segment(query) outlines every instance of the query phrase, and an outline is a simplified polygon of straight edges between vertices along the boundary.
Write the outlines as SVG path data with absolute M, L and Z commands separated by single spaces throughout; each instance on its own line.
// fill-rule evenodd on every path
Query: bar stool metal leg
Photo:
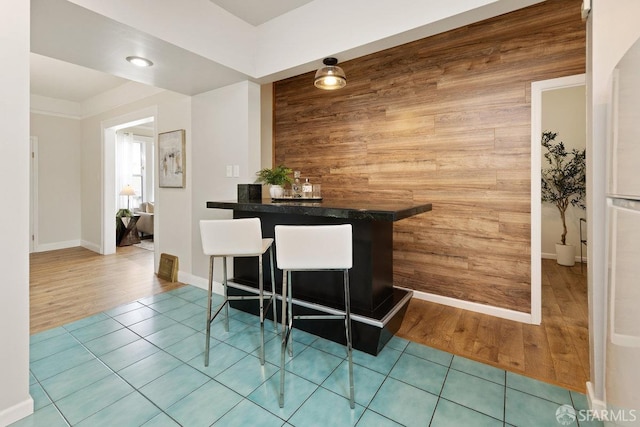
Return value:
M 284 370 L 285 361 L 285 354 L 290 331 L 290 327 L 287 326 L 287 321 L 291 323 L 291 317 L 287 318 L 287 314 L 289 310 L 289 301 L 287 293 L 289 278 L 288 272 L 283 272 L 282 295 L 282 338 L 281 347 L 280 380 L 279 403 L 280 408 L 284 407 L 285 368 Z
M 273 314 L 273 318 L 274 330 L 277 335 L 278 331 L 277 311 L 276 302 L 276 291 L 275 268 L 275 264 L 274 259 L 273 248 L 271 245 L 269 249 L 270 261 L 271 285 L 271 302 Z
M 224 331 L 229 333 L 229 290 L 227 272 L 227 262 L 228 258 L 223 256 L 222 260 L 224 279 Z
M 207 319 L 206 338 L 205 361 L 205 367 L 207 367 L 209 363 L 210 332 L 211 324 L 221 311 L 225 308 L 225 329 L 228 333 L 229 328 L 228 315 L 228 306 L 227 283 L 227 269 L 226 262 L 227 258 L 223 256 L 223 275 L 224 301 L 217 309 L 214 314 L 211 314 L 212 302 L 213 273 L 214 269 L 214 262 L 215 256 L 211 256 L 210 259 L 209 282 L 208 291 L 208 302 Z
M 288 351 L 289 357 L 293 357 L 293 329 L 292 325 L 293 321 L 292 286 L 292 278 L 291 276 L 292 272 L 288 270 L 287 274 L 288 278 L 287 284 L 288 290 L 287 290 L 289 297 L 287 306 L 288 308 L 287 317 L 288 315 Z
M 205 360 L 205 366 L 208 366 L 209 362 L 210 333 L 211 324 L 212 318 L 212 312 L 211 314 L 212 306 L 212 291 L 213 279 L 214 257 L 210 256 L 209 274 L 208 291 L 207 316 L 206 337 Z
M 264 350 L 264 295 L 263 288 L 264 290 L 263 265 L 263 260 L 261 255 L 258 258 L 259 274 L 258 272 L 259 280 L 259 305 L 260 327 L 261 338 L 260 361 L 261 365 L 264 365 L 265 361 Z
M 345 330 L 347 349 L 349 372 L 350 401 L 350 406 L 353 410 L 355 406 L 354 387 L 353 370 L 352 347 L 352 336 L 351 325 L 350 304 L 349 279 L 349 274 L 346 269 L 344 272 L 344 284 L 345 306 Z

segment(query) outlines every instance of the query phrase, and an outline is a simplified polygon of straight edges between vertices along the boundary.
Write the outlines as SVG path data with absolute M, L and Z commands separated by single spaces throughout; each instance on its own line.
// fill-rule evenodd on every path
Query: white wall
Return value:
M 192 261 L 191 244 L 192 212 L 191 207 L 194 184 L 194 158 L 200 154 L 193 147 L 194 141 L 193 130 L 191 126 L 191 97 L 180 97 L 177 99 L 158 105 L 158 119 L 156 125 L 157 132 L 161 133 L 185 128 L 186 150 L 186 181 L 185 188 L 158 188 L 158 168 L 155 169 L 156 197 L 154 212 L 154 225 L 155 229 L 154 240 L 156 247 L 155 271 L 159 265 L 159 257 L 162 252 L 177 256 L 179 260 L 179 281 L 190 283 L 182 277 L 185 272 L 190 273 Z
M 202 253 L 199 226 L 199 219 L 231 218 L 231 211 L 207 209 L 206 202 L 216 200 L 237 200 L 237 183 L 251 183 L 255 181 L 255 174 L 260 168 L 260 87 L 253 83 L 246 81 L 192 97 L 192 120 L 194 157 L 192 163 L 193 179 L 192 234 L 193 264 L 192 273 L 201 279 L 208 277 L 208 260 Z M 239 177 L 226 177 L 226 165 L 239 165 Z M 216 279 L 221 279 L 220 268 L 216 268 Z M 197 285 L 203 282 L 195 280 Z
M 262 118 L 261 99 L 262 87 L 246 81 L 191 98 L 171 92 L 164 92 L 91 117 L 78 120 L 35 114 L 32 133 L 39 137 L 41 150 L 41 171 L 51 171 L 55 176 L 47 179 L 41 172 L 42 189 L 49 197 L 39 216 L 45 217 L 43 233 L 51 234 L 51 244 L 57 244 L 74 239 L 81 240 L 83 246 L 96 250 L 101 246 L 102 173 L 103 151 L 102 130 L 105 123 L 113 123 L 153 106 L 157 107 L 156 131 L 160 133 L 180 129 L 186 129 L 187 168 L 185 189 L 155 187 L 156 201 L 155 218 L 156 268 L 160 253 L 168 253 L 179 257 L 179 280 L 200 285 L 207 276 L 207 262 L 201 251 L 199 232 L 199 219 L 215 217 L 231 217 L 231 212 L 210 210 L 205 208 L 207 200 L 231 200 L 236 198 L 238 183 L 251 183 L 255 181 L 255 174 L 262 166 L 261 133 L 267 138 L 269 167 L 271 156 L 271 107 Z M 72 191 L 77 199 L 73 212 L 79 212 L 76 234 L 54 227 L 56 222 L 67 218 L 48 219 L 60 209 L 55 206 L 50 210 L 48 201 L 57 202 L 59 190 L 53 189 L 71 181 L 78 187 Z M 226 165 L 238 165 L 239 177 L 226 178 Z M 66 163 L 62 163 L 59 155 L 70 150 L 74 155 L 64 156 Z M 260 126 L 263 120 L 267 121 L 265 130 Z M 266 95 L 266 102 L 271 103 L 271 97 Z M 72 136 L 65 140 L 65 132 Z M 196 258 L 195 265 L 192 259 L 194 253 Z M 69 211 L 63 211 L 65 218 Z
M 557 132 L 556 142 L 562 141 L 569 152 L 573 149 L 583 150 L 586 146 L 586 104 L 585 85 L 566 88 L 542 91 L 542 129 Z M 551 203 L 542 203 L 541 215 L 542 219 L 542 255 L 546 258 L 555 258 L 555 243 L 559 243 L 562 232 L 562 222 L 557 208 Z M 575 246 L 578 256 L 580 252 L 579 241 L 579 218 L 587 216 L 585 210 L 572 206 L 568 207 L 566 220 L 568 231 L 566 243 Z M 548 168 L 549 164 L 542 155 L 541 164 L 541 168 Z M 583 224 L 583 231 L 586 235 L 586 229 Z M 547 151 L 542 147 L 543 155 Z M 582 248 L 584 252 L 586 256 L 586 248 Z
M 81 146 L 81 124 L 79 120 L 75 119 L 39 114 L 31 114 L 30 132 L 32 136 L 38 137 L 38 210 L 37 214 L 38 228 L 35 244 L 35 252 L 79 246 L 81 238 L 81 202 L 80 198 L 81 188 L 80 160 Z
M 2 293 L 0 303 L 0 425 L 6 425 L 33 412 L 33 402 L 29 395 L 29 258 L 29 100 L 29 30 L 30 26 L 29 3 L 22 0 L 3 0 L 0 4 L 0 55 L 3 65 L 0 69 L 0 128 L 4 129 L 0 136 L 0 150 L 3 160 L 0 170 L 0 197 L 4 203 L 0 213 L 0 264 Z
M 255 174 L 261 167 L 261 103 L 260 88 L 257 84 L 245 81 L 193 97 L 167 92 L 82 120 L 82 237 L 84 247 L 100 247 L 100 219 L 102 179 L 102 123 L 110 123 L 153 105 L 157 106 L 156 132 L 160 133 L 180 129 L 186 129 L 186 188 L 155 188 L 156 199 L 155 216 L 156 270 L 160 253 L 166 253 L 179 256 L 179 281 L 203 286 L 208 276 L 207 261 L 202 253 L 199 232 L 199 220 L 204 218 L 231 217 L 231 212 L 206 209 L 206 200 L 235 200 L 237 193 L 237 184 L 255 182 Z M 226 177 L 226 165 L 238 165 L 239 177 Z
M 273 167 L 273 84 L 272 83 L 261 85 L 261 164 L 260 169 Z
M 81 229 L 82 245 L 96 251 L 101 245 L 102 185 L 103 138 L 102 131 L 102 123 L 116 121 L 120 117 L 125 117 L 135 112 L 143 110 L 153 106 L 157 106 L 158 120 L 155 125 L 158 132 L 179 129 L 187 129 L 187 143 L 191 132 L 188 128 L 190 124 L 189 97 L 171 92 L 166 91 L 82 120 L 81 182 L 82 224 Z M 157 212 L 154 225 L 158 227 L 161 220 L 162 212 Z M 160 204 L 160 197 L 156 183 L 156 202 Z M 183 194 L 188 190 L 180 190 Z M 184 199 L 179 202 L 184 205 Z M 179 225 L 176 232 L 180 232 Z
M 590 263 L 588 278 L 590 314 L 589 318 L 591 379 L 588 389 L 590 399 L 597 405 L 606 403 L 605 386 L 605 352 L 606 336 L 605 332 L 607 291 L 605 285 L 607 275 L 605 225 L 606 146 L 608 137 L 607 112 L 610 105 L 611 81 L 612 72 L 618 62 L 629 48 L 640 36 L 640 28 L 637 24 L 637 18 L 640 14 L 640 3 L 636 0 L 618 0 L 614 2 L 606 0 L 592 0 L 592 11 L 587 24 L 587 153 L 587 182 L 588 230 L 590 242 L 588 249 Z M 615 384 L 610 384 L 607 393 L 615 392 Z

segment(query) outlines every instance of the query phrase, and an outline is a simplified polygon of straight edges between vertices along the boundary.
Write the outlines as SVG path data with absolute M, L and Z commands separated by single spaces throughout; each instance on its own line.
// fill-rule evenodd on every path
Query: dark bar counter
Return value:
M 406 290 L 393 288 L 393 222 L 432 210 L 430 204 L 371 202 L 337 200 L 309 201 L 301 200 L 273 201 L 265 199 L 256 202 L 212 201 L 206 202 L 207 208 L 233 210 L 234 218 L 260 217 L 262 224 L 263 237 L 274 237 L 274 225 L 283 224 L 294 225 L 351 224 L 353 228 L 353 267 L 350 271 L 350 283 L 354 348 L 376 355 L 399 328 L 412 293 Z M 315 314 L 314 305 L 339 309 L 344 307 L 341 272 L 293 272 L 294 314 Z M 232 281 L 241 285 L 232 291 L 239 294 L 244 293 L 243 287 L 257 288 L 257 260 L 253 258 L 234 258 L 234 277 Z M 344 327 L 342 320 L 336 320 L 335 325 L 307 320 L 296 320 L 295 327 L 338 342 L 344 342 Z M 231 305 L 242 310 L 257 313 L 257 304 L 247 301 L 236 301 Z M 269 259 L 266 255 L 264 261 L 264 270 L 265 290 L 271 287 L 268 271 Z M 276 270 L 276 289 L 281 295 L 282 271 Z

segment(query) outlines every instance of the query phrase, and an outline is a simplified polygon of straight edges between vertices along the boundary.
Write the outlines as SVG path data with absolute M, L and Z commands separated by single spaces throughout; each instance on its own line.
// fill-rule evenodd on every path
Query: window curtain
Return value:
M 127 208 L 128 204 L 128 197 L 119 194 L 122 189 L 131 184 L 132 178 L 130 165 L 132 164 L 132 147 L 133 133 L 116 132 L 116 196 L 117 200 L 116 205 L 118 209 Z M 133 211 L 135 202 L 135 198 L 131 196 L 129 208 Z

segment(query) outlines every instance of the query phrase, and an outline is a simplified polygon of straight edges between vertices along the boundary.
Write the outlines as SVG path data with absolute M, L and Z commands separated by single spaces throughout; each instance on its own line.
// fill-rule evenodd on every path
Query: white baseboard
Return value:
M 517 321 L 523 323 L 534 324 L 531 313 L 522 312 L 473 302 L 453 298 L 414 290 L 412 290 L 414 298 L 454 307 L 502 318 Z
M 555 260 L 557 259 L 557 255 L 554 253 L 542 253 L 541 256 L 542 259 L 551 259 Z M 575 260 L 576 263 L 578 263 L 582 262 L 580 256 L 578 255 L 576 255 Z M 585 265 L 587 263 L 587 259 L 585 255 L 584 260 Z
M 81 240 L 69 240 L 71 241 L 56 242 L 52 243 L 43 244 L 37 243 L 34 249 L 34 252 L 40 252 L 49 251 L 81 246 Z
M 531 314 L 503 308 L 476 303 L 438 295 L 409 289 L 405 290 L 412 291 L 415 298 L 463 309 L 490 315 L 529 324 L 533 323 Z M 203 278 L 184 272 L 178 272 L 178 280 L 183 283 L 187 283 L 206 290 L 208 287 L 208 279 Z M 219 294 L 223 293 L 222 283 L 214 282 L 213 292 Z
M 589 406 L 592 411 L 599 413 L 602 411 L 606 411 L 607 407 L 606 403 L 602 400 L 596 398 L 593 383 L 587 380 L 586 385 L 586 394 Z
M 27 399 L 17 404 L 5 409 L 0 410 L 0 426 L 7 426 L 27 416 L 31 415 L 34 411 L 34 401 L 30 395 Z
M 94 252 L 99 253 L 100 253 L 100 249 L 101 251 L 100 245 L 93 242 L 82 240 L 81 245 L 83 247 Z
M 208 277 L 207 279 L 184 272 L 180 271 L 178 273 L 178 282 L 189 284 L 208 291 Z M 213 286 L 213 292 L 222 295 L 223 293 L 223 288 L 222 284 L 214 281 Z

